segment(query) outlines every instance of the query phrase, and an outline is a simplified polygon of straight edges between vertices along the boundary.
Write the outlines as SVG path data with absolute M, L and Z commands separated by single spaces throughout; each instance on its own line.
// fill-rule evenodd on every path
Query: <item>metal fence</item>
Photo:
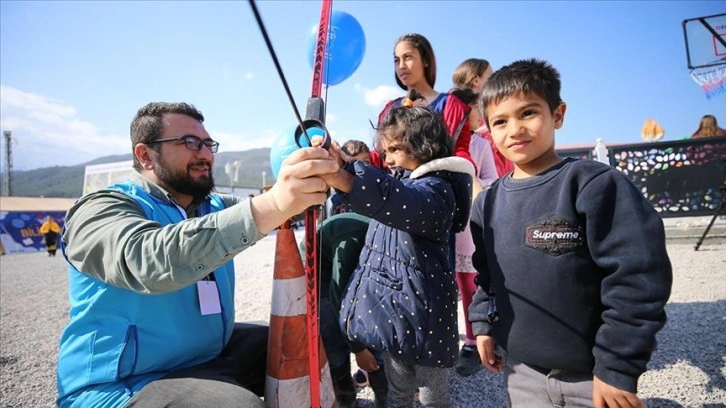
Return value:
M 621 145 L 608 148 L 610 164 L 628 177 L 641 191 L 663 217 L 706 216 L 715 214 L 722 199 L 721 187 L 726 187 L 726 136 L 719 137 Z M 556 150 L 559 155 L 588 159 L 593 159 L 592 148 Z

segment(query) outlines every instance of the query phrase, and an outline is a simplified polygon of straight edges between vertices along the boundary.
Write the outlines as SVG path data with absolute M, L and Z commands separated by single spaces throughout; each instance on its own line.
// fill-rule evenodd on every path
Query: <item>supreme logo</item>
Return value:
M 556 256 L 573 251 L 583 243 L 583 236 L 582 229 L 577 223 L 558 216 L 551 216 L 537 221 L 526 228 L 525 245 L 534 249 Z

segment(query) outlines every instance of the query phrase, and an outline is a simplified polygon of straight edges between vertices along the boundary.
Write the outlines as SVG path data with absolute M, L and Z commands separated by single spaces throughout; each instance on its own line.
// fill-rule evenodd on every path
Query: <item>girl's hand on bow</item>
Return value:
M 344 152 L 342 150 L 340 146 L 336 140 L 331 140 L 331 145 L 328 151 L 330 153 L 331 159 L 336 161 L 341 168 L 345 163 L 354 160 Z M 318 147 L 323 145 L 324 139 L 318 136 L 312 138 L 311 143 L 313 147 Z

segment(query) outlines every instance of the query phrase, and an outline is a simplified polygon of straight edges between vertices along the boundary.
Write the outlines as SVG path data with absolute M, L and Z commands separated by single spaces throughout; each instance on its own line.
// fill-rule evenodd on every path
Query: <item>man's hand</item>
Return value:
M 251 205 L 253 217 L 259 231 L 264 234 L 268 233 L 288 219 L 302 212 L 310 206 L 323 204 L 327 198 L 326 192 L 328 188 L 322 176 L 338 172 L 339 166 L 335 161 L 331 160 L 328 152 L 320 148 L 302 148 L 290 154 L 282 164 L 276 182 L 268 192 L 251 198 Z
M 356 362 L 359 367 L 367 372 L 373 372 L 378 370 L 379 366 L 374 356 L 368 349 L 365 349 L 355 354 Z
M 354 180 L 353 176 L 341 168 L 347 162 L 352 160 L 350 156 L 343 152 L 338 143 L 333 140 L 328 151 L 330 155 L 329 159 L 335 162 L 339 165 L 339 169 L 337 172 L 329 174 L 321 175 L 321 177 L 328 186 L 334 188 L 340 192 L 347 193 L 351 191 L 353 186 Z M 321 137 L 316 137 L 311 140 L 311 144 L 316 147 L 318 146 L 322 146 L 324 139 Z
M 614 387 L 602 381 L 595 376 L 593 378 L 593 402 L 595 408 L 645 408 L 646 406 L 637 396 L 636 394 Z
M 476 339 L 478 352 L 481 360 L 484 367 L 493 372 L 498 373 L 502 370 L 503 364 L 501 356 L 495 355 L 495 341 L 492 336 L 482 335 L 477 335 Z

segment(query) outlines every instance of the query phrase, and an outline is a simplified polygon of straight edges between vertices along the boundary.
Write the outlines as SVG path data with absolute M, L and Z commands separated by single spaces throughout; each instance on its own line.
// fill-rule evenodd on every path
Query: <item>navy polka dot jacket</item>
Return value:
M 350 339 L 364 344 L 373 349 L 386 350 L 397 358 L 422 366 L 439 367 L 453 367 L 458 351 L 457 304 L 457 286 L 449 257 L 451 232 L 461 232 L 469 219 L 474 169 L 469 161 L 456 157 L 449 157 L 425 163 L 412 172 L 399 170 L 396 174 L 385 173 L 378 169 L 357 161 L 345 166 L 356 178 L 351 193 L 341 194 L 342 201 L 350 206 L 353 211 L 371 218 L 358 266 L 350 281 L 341 305 L 340 323 L 343 330 Z

